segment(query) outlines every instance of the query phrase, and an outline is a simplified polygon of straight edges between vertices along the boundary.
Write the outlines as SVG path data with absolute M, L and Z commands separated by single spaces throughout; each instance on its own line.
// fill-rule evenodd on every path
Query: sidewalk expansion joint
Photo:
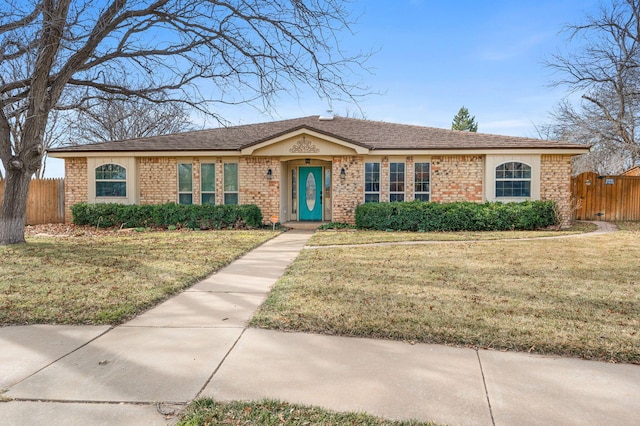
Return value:
M 478 361 L 485 393 L 488 405 L 489 412 L 491 419 L 492 425 L 495 426 L 495 421 L 492 408 L 488 390 L 481 360 L 479 353 L 479 349 L 475 349 Z
M 160 404 L 167 405 L 186 405 L 189 401 L 164 401 L 160 402 L 156 401 L 123 401 L 101 400 L 71 400 L 57 399 L 35 398 L 11 398 L 5 402 L 39 402 L 46 403 L 69 404 L 103 405 L 120 405 L 143 406 L 156 406 Z
M 111 326 L 103 332 L 96 336 L 90 339 L 81 345 L 74 349 L 64 354 L 37 370 L 32 373 L 7 387 L 5 388 L 9 389 L 32 377 L 55 363 L 72 354 L 83 348 L 99 338 L 103 336 L 113 330 L 116 326 Z
M 242 337 L 244 333 L 247 329 L 245 326 L 242 331 L 231 347 L 229 349 L 204 384 L 201 388 L 197 393 L 193 400 L 198 399 L 204 390 L 209 384 L 222 366 L 239 341 Z

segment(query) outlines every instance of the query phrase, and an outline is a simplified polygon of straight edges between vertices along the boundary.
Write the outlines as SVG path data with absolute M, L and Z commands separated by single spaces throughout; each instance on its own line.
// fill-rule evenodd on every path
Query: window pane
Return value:
M 95 168 L 96 186 L 96 197 L 126 197 L 126 169 L 123 167 L 116 164 L 105 164 Z
M 380 187 L 380 163 L 365 163 L 365 192 L 378 192 Z
M 379 202 L 379 194 L 365 194 L 365 203 L 370 202 Z
M 530 197 L 530 181 L 517 181 L 496 181 L 496 197 Z
M 404 192 L 404 163 L 390 163 L 390 175 L 389 177 L 390 181 L 390 192 Z
M 291 181 L 292 189 L 292 214 L 297 214 L 297 186 L 296 169 L 292 169 L 292 183 Z
M 420 199 L 416 193 L 429 192 L 430 188 L 429 182 L 430 182 L 430 163 L 415 163 L 414 168 L 414 190 L 416 194 L 414 199 Z M 428 200 L 428 195 L 426 197 Z
M 178 164 L 179 184 L 179 192 L 192 192 L 192 164 Z
M 96 181 L 96 196 L 101 197 L 126 197 L 126 182 Z
M 523 163 L 517 162 L 508 162 L 500 165 L 496 167 L 496 179 L 531 179 L 531 167 Z
M 224 163 L 224 191 L 238 191 L 238 163 Z
M 422 193 L 420 194 L 415 194 L 415 200 L 423 201 L 424 202 L 428 202 L 429 200 L 429 194 Z
M 193 200 L 192 199 L 192 194 L 179 194 L 179 204 L 192 204 Z
M 201 204 L 215 204 L 215 194 L 213 193 L 202 193 L 201 196 Z
M 496 167 L 496 197 L 530 197 L 531 191 L 531 167 L 526 164 L 519 162 L 507 162 Z
M 400 193 L 396 194 L 390 194 L 390 200 L 388 201 L 392 202 L 396 201 L 400 202 L 404 201 L 404 194 Z
M 116 164 L 105 164 L 96 168 L 95 172 L 96 174 L 96 180 L 126 180 L 126 169 L 123 167 Z
M 224 196 L 224 204 L 229 205 L 233 205 L 238 204 L 238 194 L 236 193 L 225 193 Z
M 201 164 L 201 190 L 208 192 L 215 192 L 215 164 Z

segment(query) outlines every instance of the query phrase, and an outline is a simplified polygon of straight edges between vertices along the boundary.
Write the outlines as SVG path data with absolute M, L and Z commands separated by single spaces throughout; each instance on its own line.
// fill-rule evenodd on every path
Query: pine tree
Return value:
M 467 108 L 463 106 L 460 109 L 457 114 L 454 118 L 452 124 L 452 129 L 457 130 L 473 132 L 477 132 L 478 128 L 478 125 L 475 121 L 475 116 L 470 116 L 469 112 Z

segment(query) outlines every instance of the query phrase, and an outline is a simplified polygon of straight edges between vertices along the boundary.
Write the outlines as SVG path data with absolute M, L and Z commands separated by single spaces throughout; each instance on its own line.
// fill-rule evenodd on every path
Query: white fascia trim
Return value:
M 233 151 L 102 151 L 80 152 L 52 152 L 48 153 L 48 156 L 54 158 L 68 158 L 101 157 L 180 157 L 236 157 L 240 156 L 239 151 L 235 150 Z
M 389 150 L 379 149 L 370 151 L 370 155 L 389 156 L 395 155 L 398 156 L 422 156 L 445 155 L 578 155 L 590 152 L 589 148 L 564 149 L 548 149 L 543 148 L 539 149 L 450 149 L 446 150 L 440 149 L 433 149 L 417 150 L 413 149 L 401 150 Z
M 241 155 L 252 155 L 255 150 L 295 137 L 304 135 L 307 136 L 311 136 L 339 145 L 352 149 L 358 154 L 367 155 L 370 151 L 368 148 L 353 144 L 340 139 L 329 136 L 313 131 L 306 129 L 300 129 L 295 131 L 284 134 L 280 136 L 243 149 L 241 151 Z

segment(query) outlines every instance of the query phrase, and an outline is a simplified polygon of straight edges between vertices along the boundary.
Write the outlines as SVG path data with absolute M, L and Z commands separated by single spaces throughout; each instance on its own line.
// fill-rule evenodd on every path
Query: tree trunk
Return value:
M 0 209 L 0 245 L 5 245 L 21 243 L 25 243 L 24 230 L 28 190 L 31 177 L 30 173 L 23 168 L 17 169 L 7 170 L 6 173 L 4 192 Z

